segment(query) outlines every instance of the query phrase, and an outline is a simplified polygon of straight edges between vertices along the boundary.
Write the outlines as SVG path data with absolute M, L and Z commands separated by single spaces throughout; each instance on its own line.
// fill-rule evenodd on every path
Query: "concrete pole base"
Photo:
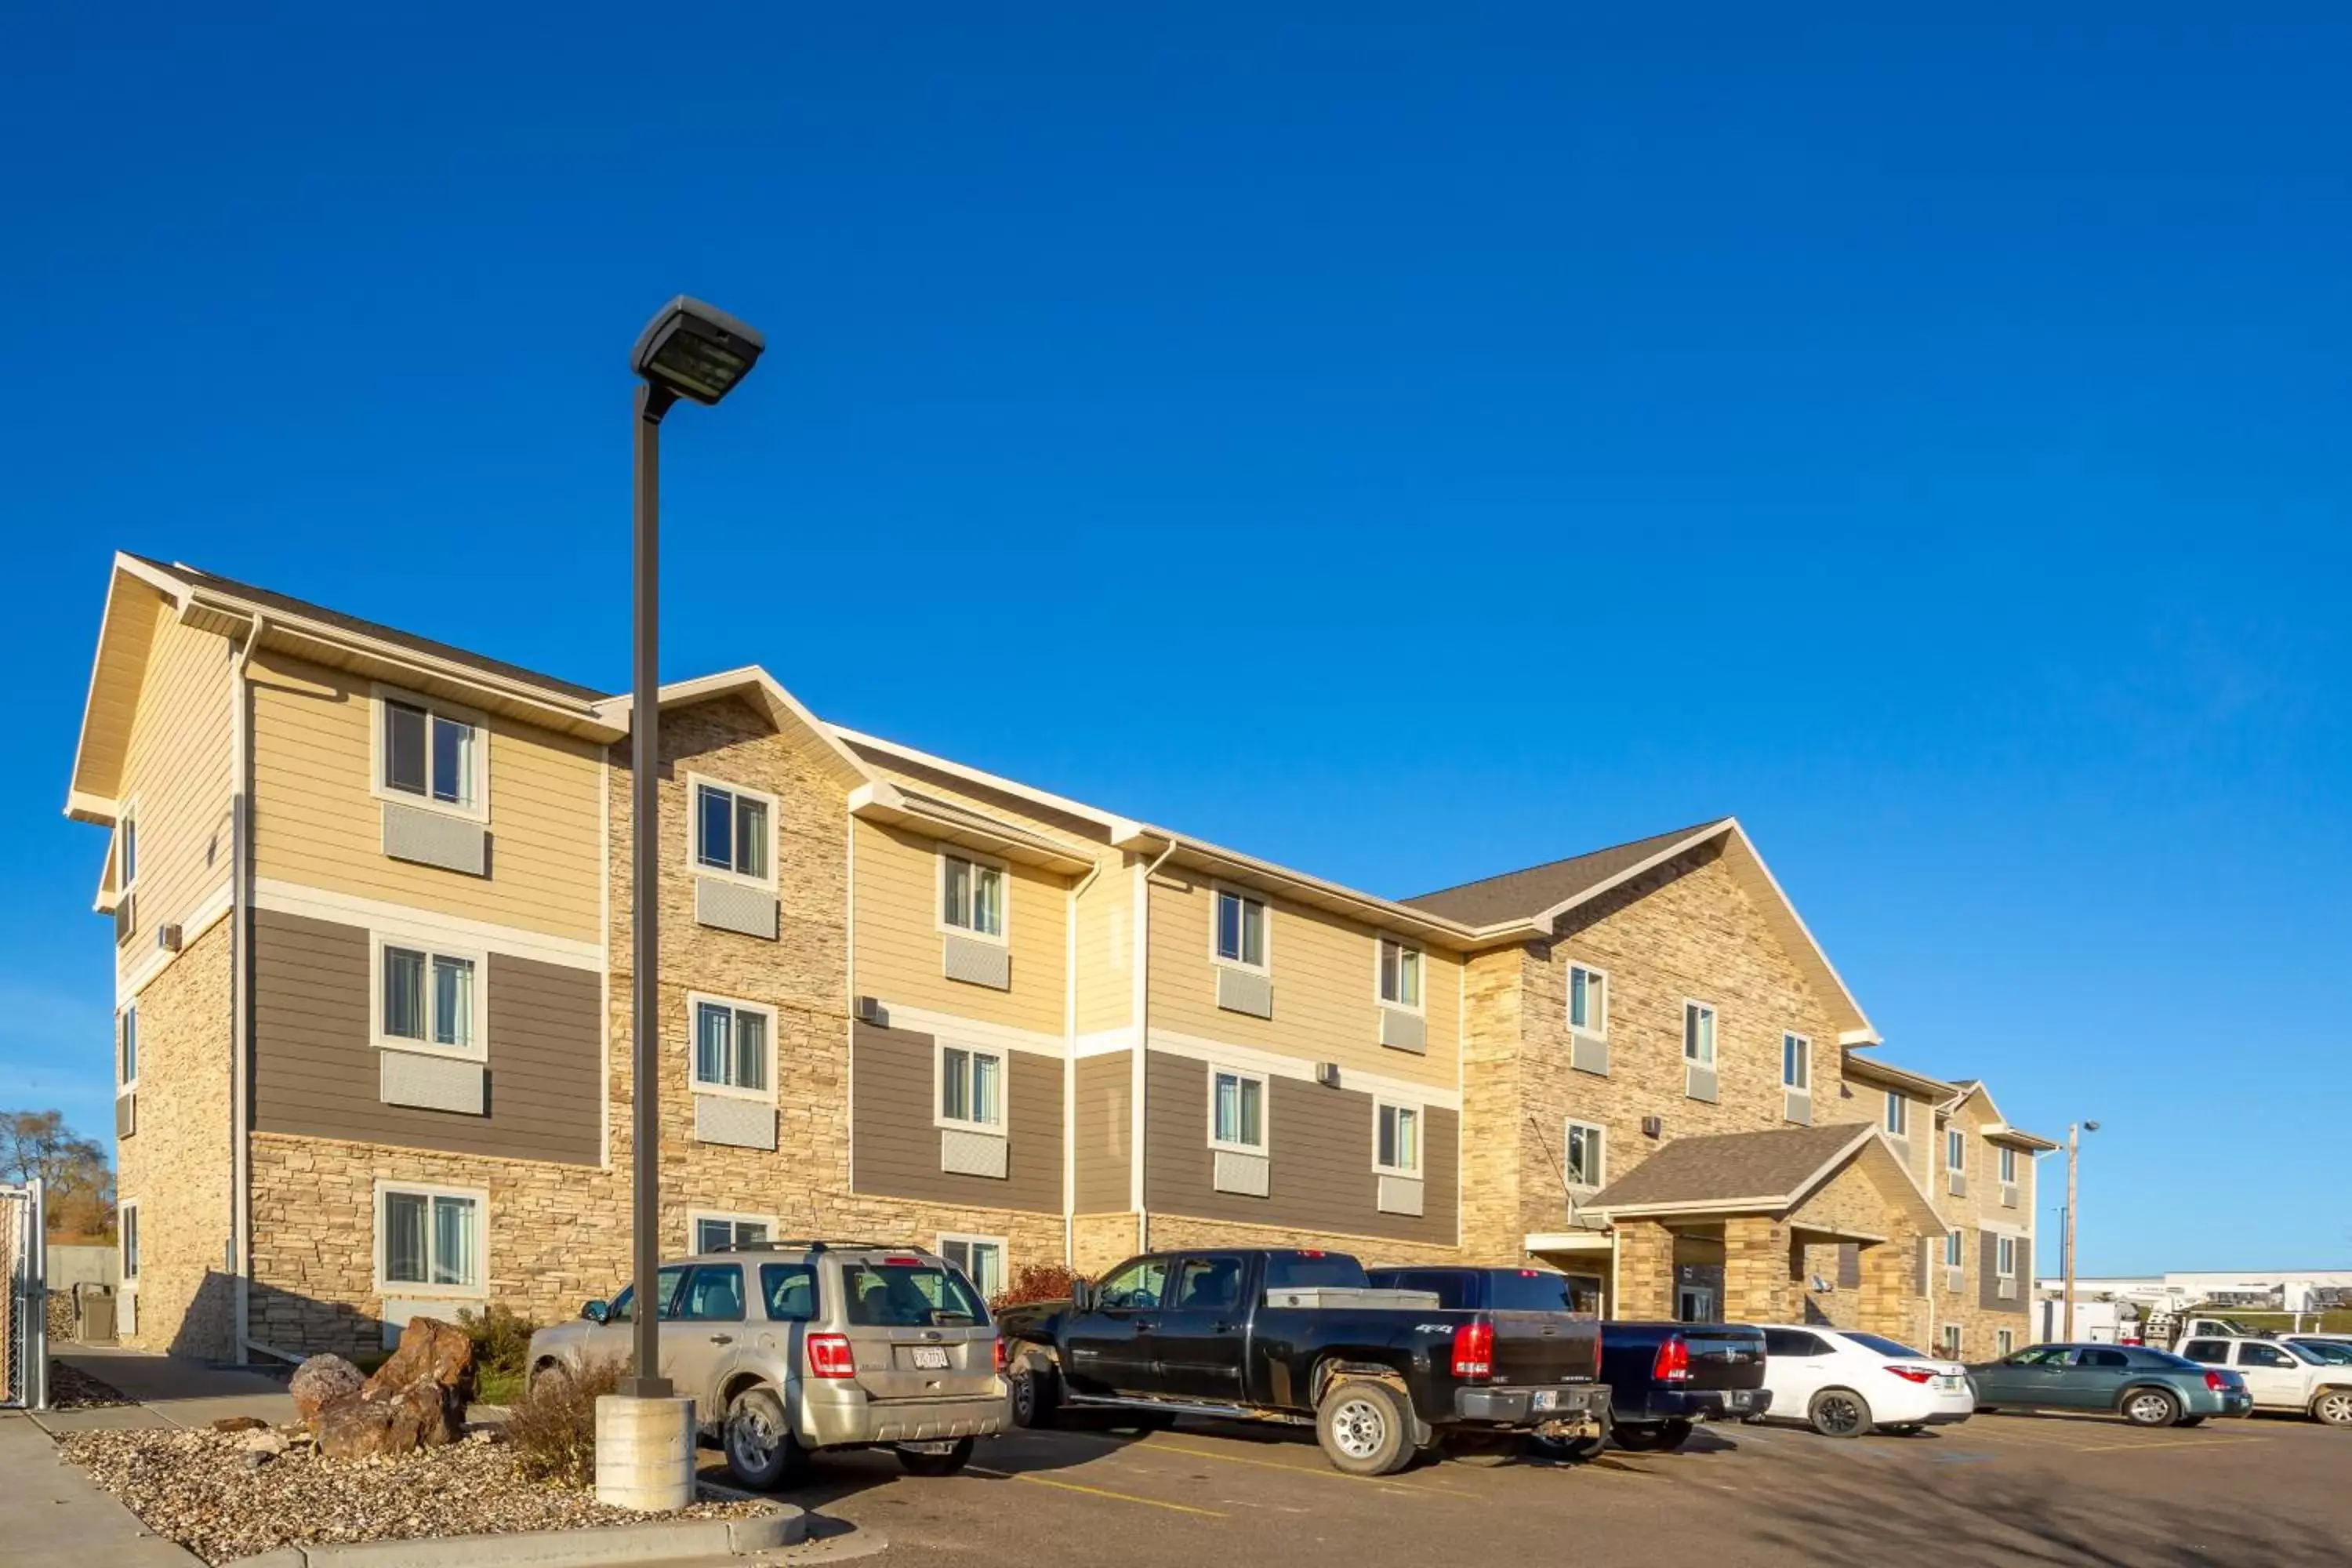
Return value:
M 670 1512 L 685 1508 L 695 1499 L 695 1402 L 689 1397 L 649 1398 L 614 1394 L 599 1396 L 595 1403 L 595 1497 L 603 1504 L 647 1512 Z

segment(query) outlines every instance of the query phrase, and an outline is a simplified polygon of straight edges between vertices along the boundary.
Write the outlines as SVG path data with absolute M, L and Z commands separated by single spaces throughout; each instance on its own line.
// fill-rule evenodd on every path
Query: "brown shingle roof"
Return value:
M 1847 1123 L 1738 1133 L 1688 1137 L 1666 1144 L 1628 1174 L 1594 1196 L 1583 1206 L 1600 1210 L 1741 1199 L 1789 1197 L 1868 1130 L 1865 1123 Z
M 1478 927 L 1536 915 L 1604 883 L 1690 836 L 1730 821 L 1726 817 L 1413 897 L 1401 900 L 1437 915 Z

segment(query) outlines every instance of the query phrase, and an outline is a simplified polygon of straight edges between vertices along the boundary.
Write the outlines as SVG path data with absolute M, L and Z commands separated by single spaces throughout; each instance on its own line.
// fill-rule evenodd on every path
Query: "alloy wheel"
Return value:
M 1371 1400 L 1352 1397 L 1342 1403 L 1332 1417 L 1330 1425 L 1332 1442 L 1351 1459 L 1369 1459 L 1380 1452 L 1386 1439 L 1386 1416 Z
M 2321 1421 L 2333 1426 L 2352 1426 L 2352 1392 L 2336 1390 L 2325 1393 L 2316 1403 L 2314 1412 Z
M 2169 1416 L 2171 1410 L 2170 1401 L 2163 1394 L 2151 1392 L 2137 1395 L 2131 1401 L 2127 1413 L 2131 1419 L 2144 1425 L 2159 1425 Z
M 757 1471 L 764 1468 L 772 1459 L 778 1446 L 778 1434 L 772 1428 L 763 1413 L 753 1410 L 737 1410 L 727 1422 L 726 1442 L 730 1458 L 745 1468 Z
M 1849 1395 L 1831 1394 L 1823 1396 L 1818 1407 L 1820 1424 L 1830 1435 L 1843 1436 L 1858 1431 L 1865 1417 L 1857 1401 Z

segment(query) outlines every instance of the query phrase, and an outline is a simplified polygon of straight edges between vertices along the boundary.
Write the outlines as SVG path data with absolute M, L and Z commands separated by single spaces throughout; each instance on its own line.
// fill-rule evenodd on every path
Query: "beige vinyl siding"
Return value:
M 1006 932 L 1010 946 L 1010 990 L 949 980 L 943 971 L 943 937 L 938 913 L 940 847 L 934 841 L 898 828 L 856 821 L 856 970 L 859 990 L 892 1005 L 914 1006 L 1062 1037 L 1066 1026 L 1064 983 L 1068 884 L 1065 878 L 1017 863 L 1007 865 Z
M 1367 1237 L 1447 1245 L 1456 1241 L 1459 1113 L 1425 1107 L 1423 1131 L 1424 1214 L 1418 1217 L 1383 1213 L 1377 1206 L 1372 1096 L 1282 1077 L 1269 1078 L 1267 1121 L 1270 1194 L 1260 1198 L 1216 1191 L 1213 1183 L 1213 1152 L 1207 1145 L 1209 1066 L 1157 1050 L 1149 1054 L 1146 1113 L 1146 1208 L 1150 1212 L 1349 1237 Z
M 934 1121 L 935 1036 L 856 1025 L 853 1036 L 856 1089 L 852 1137 L 854 1192 L 955 1205 L 1059 1214 L 1062 1209 L 1062 1062 L 1036 1052 L 1013 1051 L 1007 1054 L 1007 1176 L 1002 1179 L 945 1172 L 940 1167 L 940 1131 Z
M 1075 900 L 1076 948 L 1076 1032 L 1083 1036 L 1119 1027 L 1132 1023 L 1135 901 L 1133 879 L 1114 851 L 1093 881 Z
M 389 858 L 382 850 L 381 802 L 373 793 L 373 701 L 367 679 L 267 652 L 253 660 L 254 817 L 255 869 L 257 877 L 593 942 L 602 938 L 602 752 L 594 745 L 493 716 L 488 719 L 490 876 L 478 877 Z
M 1218 1008 L 1212 941 L 1214 901 L 1211 879 L 1178 880 L 1163 871 L 1150 885 L 1150 1028 L 1252 1046 L 1300 1059 L 1337 1061 L 1344 1068 L 1450 1089 L 1456 1085 L 1460 963 L 1454 954 L 1424 949 L 1423 990 L 1428 1048 L 1424 1055 L 1381 1046 L 1374 930 L 1267 897 L 1273 1016 L 1269 1020 Z
M 117 951 L 118 977 L 127 976 L 155 955 L 154 933 L 164 924 L 180 923 L 224 890 L 231 874 L 231 805 L 234 784 L 233 709 L 230 646 L 225 638 L 183 626 L 165 605 L 156 605 L 144 676 L 130 721 L 121 799 L 137 805 L 139 859 L 132 934 Z M 138 598 L 125 598 L 126 608 L 144 609 Z
M 379 1058 L 370 1034 L 372 973 L 369 932 L 362 928 L 259 910 L 254 918 L 254 1108 L 256 1130 L 459 1152 L 592 1164 L 601 1161 L 601 982 L 597 973 L 490 952 L 486 964 L 488 1115 L 478 1116 L 383 1104 Z
M 1131 1199 L 1129 1152 L 1132 1132 L 1129 1104 L 1131 1087 L 1130 1055 L 1124 1051 L 1080 1058 L 1076 1064 L 1076 1086 L 1072 1122 L 1075 1153 L 1074 1213 L 1127 1212 Z
M 1013 795 L 929 769 L 876 752 L 857 751 L 859 756 L 873 772 L 909 790 L 946 801 L 1064 842 L 1077 853 L 1109 853 L 1106 830 L 1097 825 Z

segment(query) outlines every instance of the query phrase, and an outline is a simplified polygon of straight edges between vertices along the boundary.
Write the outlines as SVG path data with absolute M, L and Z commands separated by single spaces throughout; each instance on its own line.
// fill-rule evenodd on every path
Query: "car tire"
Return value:
M 2336 1427 L 2352 1427 L 2352 1388 L 2332 1387 L 2321 1391 L 2310 1405 L 2309 1411 L 2313 1417 L 2322 1423 Z
M 1010 1420 L 1014 1426 L 1026 1429 L 1051 1427 L 1055 1424 L 1060 1403 L 1059 1378 L 1050 1364 L 1033 1363 L 1018 1369 L 1009 1380 Z
M 1611 1436 L 1620 1447 L 1631 1452 L 1672 1452 L 1679 1449 L 1687 1440 L 1694 1429 L 1694 1424 L 1686 1419 L 1675 1418 L 1661 1422 L 1615 1426 Z
M 1317 1438 L 1330 1463 L 1344 1473 L 1360 1476 L 1383 1476 L 1402 1468 L 1414 1456 L 1414 1417 L 1405 1394 L 1390 1384 L 1374 1379 L 1345 1376 L 1333 1380 L 1316 1406 Z
M 551 1396 L 559 1394 L 572 1380 L 571 1370 L 559 1361 L 543 1361 L 532 1368 L 526 1382 L 526 1396 Z
M 2144 1387 L 2126 1391 L 2120 1403 L 2119 1412 L 2126 1422 L 2137 1426 L 2154 1428 L 2169 1426 L 2181 1418 L 2184 1412 L 2180 1400 L 2168 1390 L 2151 1387 Z
M 745 1389 L 730 1401 L 721 1433 L 721 1447 L 730 1474 L 741 1486 L 753 1490 L 772 1490 L 796 1479 L 806 1470 L 806 1453 L 792 1430 L 782 1400 L 772 1388 L 762 1385 Z
M 974 1445 L 973 1438 L 967 1437 L 955 1440 L 946 1452 L 921 1452 L 900 1447 L 897 1451 L 901 1467 L 909 1474 L 919 1477 L 937 1478 L 954 1475 L 965 1468 L 972 1455 Z
M 1605 1432 L 1599 1436 L 1569 1438 L 1532 1436 L 1528 1440 L 1528 1450 L 1536 1458 L 1553 1462 L 1571 1462 L 1588 1459 L 1598 1454 L 1606 1445 L 1609 1437 Z
M 1443 1449 L 1446 1460 L 1473 1468 L 1498 1468 L 1516 1461 L 1523 1442 L 1517 1435 L 1503 1433 L 1459 1433 L 1448 1436 L 1444 1441 Z
M 2208 1417 L 2200 1415 L 2183 1416 L 2176 1423 L 2177 1426 L 2184 1428 L 2195 1427 L 2201 1425 Z
M 1885 1425 L 1876 1429 L 1887 1435 L 1904 1436 L 1915 1436 L 1925 1430 L 1925 1424 L 1918 1422 L 1903 1422 Z
M 1861 1394 L 1850 1389 L 1837 1387 L 1822 1390 L 1815 1394 L 1808 1405 L 1807 1418 L 1815 1431 L 1826 1436 L 1840 1438 L 1855 1438 L 1870 1431 L 1874 1425 L 1868 1403 Z

